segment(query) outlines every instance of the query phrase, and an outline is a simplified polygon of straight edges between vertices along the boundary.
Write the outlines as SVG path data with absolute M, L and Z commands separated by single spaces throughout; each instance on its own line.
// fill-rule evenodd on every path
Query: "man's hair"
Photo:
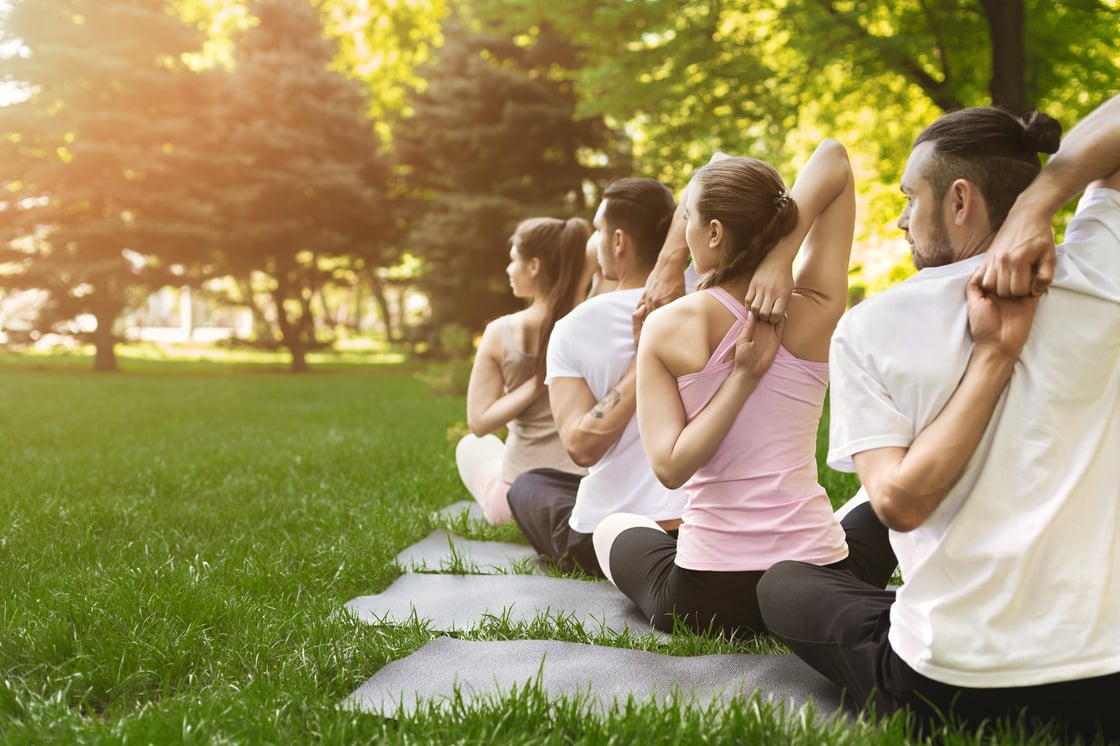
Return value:
M 667 234 L 676 205 L 671 191 L 660 182 L 652 179 L 627 177 L 617 180 L 608 186 L 603 195 L 605 203 L 603 219 L 609 230 L 619 229 L 626 233 L 635 247 L 638 259 L 643 266 L 651 267 L 655 264 Z
M 924 142 L 933 142 L 933 152 L 922 175 L 931 184 L 936 201 L 943 199 L 953 181 L 962 178 L 977 185 L 987 204 L 989 220 L 994 231 L 1001 226 L 1016 198 L 1030 184 L 1041 169 L 1040 152 L 1051 154 L 1057 151 L 1062 133 L 1061 124 L 1048 115 L 1033 112 L 1021 118 L 997 107 L 974 107 L 951 112 L 941 117 L 923 131 L 914 142 L 915 147 Z

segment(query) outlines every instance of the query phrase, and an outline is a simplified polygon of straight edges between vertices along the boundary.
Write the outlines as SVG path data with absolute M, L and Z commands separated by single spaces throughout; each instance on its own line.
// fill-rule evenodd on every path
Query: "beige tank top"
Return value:
M 551 411 L 547 388 L 539 397 L 516 418 L 507 423 L 508 433 L 501 477 L 507 484 L 524 471 L 539 468 L 551 468 L 574 474 L 585 474 L 586 470 L 576 465 L 569 457 L 561 441 Z M 538 356 L 526 354 L 519 346 L 515 338 L 511 321 L 508 315 L 501 319 L 502 349 L 501 369 L 504 382 L 504 388 L 507 393 L 534 376 Z

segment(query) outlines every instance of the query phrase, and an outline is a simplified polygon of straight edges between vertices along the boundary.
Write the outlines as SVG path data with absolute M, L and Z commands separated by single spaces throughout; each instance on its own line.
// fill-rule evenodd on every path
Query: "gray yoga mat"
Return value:
M 511 571 L 515 569 L 535 570 L 540 567 L 536 550 L 526 545 L 504 542 L 472 540 L 437 530 L 419 542 L 405 549 L 396 556 L 397 561 L 405 570 L 425 570 L 433 572 L 460 572 L 482 574 L 492 574 Z
M 485 523 L 486 521 L 482 508 L 477 501 L 471 500 L 463 500 L 454 503 L 439 510 L 432 514 L 438 519 L 449 519 L 453 520 L 459 517 L 465 513 L 469 520 L 481 522 Z
M 811 699 L 817 716 L 830 717 L 842 707 L 840 690 L 793 655 L 758 655 L 730 654 L 684 657 L 570 642 L 527 640 L 492 642 L 466 641 L 444 637 L 435 639 L 408 657 L 389 663 L 343 701 L 342 706 L 392 717 L 413 713 L 421 703 L 447 704 L 457 687 L 464 702 L 489 698 L 493 700 L 537 681 L 549 699 L 580 696 L 592 709 L 604 714 L 614 702 L 624 703 L 630 695 L 639 701 L 668 701 L 675 693 L 681 695 L 678 701 L 701 705 L 742 693 L 747 696 L 758 689 L 762 698 L 787 705 L 787 712 L 794 712 Z
M 609 583 L 530 575 L 454 575 L 405 573 L 381 594 L 354 598 L 344 606 L 360 620 L 369 623 L 404 623 L 414 614 L 419 619 L 427 619 L 432 629 L 443 631 L 473 629 L 489 617 L 508 617 L 511 623 L 528 622 L 543 616 L 576 621 L 589 634 L 627 631 L 632 635 L 642 635 L 652 632 L 659 640 L 668 638 L 664 633 L 654 630 L 631 601 Z

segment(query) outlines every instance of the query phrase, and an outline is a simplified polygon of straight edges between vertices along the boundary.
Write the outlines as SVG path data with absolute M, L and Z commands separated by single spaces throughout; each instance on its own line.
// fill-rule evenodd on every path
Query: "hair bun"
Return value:
M 1040 112 L 1032 112 L 1024 118 L 1023 144 L 1032 152 L 1055 153 L 1059 148 L 1062 132 L 1062 126 L 1056 119 Z

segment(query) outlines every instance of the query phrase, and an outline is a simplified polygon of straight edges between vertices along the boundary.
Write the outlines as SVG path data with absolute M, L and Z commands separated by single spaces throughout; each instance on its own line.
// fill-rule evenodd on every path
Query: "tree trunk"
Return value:
M 94 372 L 120 372 L 115 355 L 115 348 L 116 340 L 113 334 L 112 327 L 120 311 L 105 307 L 94 309 L 94 315 L 96 319 L 96 328 L 92 335 L 95 347 L 95 355 L 93 368 Z
M 371 287 L 371 292 L 380 311 L 385 327 L 387 340 L 391 342 L 399 341 L 398 329 L 394 323 L 389 305 L 382 282 L 372 270 L 366 273 Z
M 307 349 L 302 336 L 302 319 L 294 320 L 290 319 L 284 304 L 284 293 L 279 289 L 273 293 L 273 298 L 277 308 L 277 320 L 281 335 L 280 343 L 289 350 L 291 357 L 291 363 L 290 372 L 295 373 L 309 372 L 309 368 L 306 358 Z
M 991 42 L 992 73 L 989 88 L 993 105 L 1002 107 L 1017 115 L 1024 114 L 1032 108 L 1026 87 L 1025 62 L 1025 12 L 1023 0 L 981 0 L 989 29 Z
M 253 321 L 254 334 L 258 340 L 274 340 L 274 330 L 257 301 L 253 292 L 251 279 L 247 277 L 240 277 L 236 279 L 242 297 L 242 301 L 250 310 Z

